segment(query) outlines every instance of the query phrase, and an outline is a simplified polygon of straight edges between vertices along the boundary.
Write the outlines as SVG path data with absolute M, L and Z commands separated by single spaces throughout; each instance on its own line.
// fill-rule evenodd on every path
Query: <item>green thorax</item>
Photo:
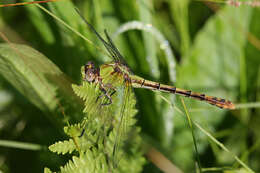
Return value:
M 125 84 L 125 78 L 126 78 L 130 79 L 134 88 L 139 88 L 140 86 L 138 85 L 141 85 L 134 82 L 133 84 L 133 81 L 141 81 L 144 79 L 131 73 L 130 69 L 126 66 L 122 64 L 115 62 L 110 62 L 102 65 L 98 68 L 100 69 L 99 76 L 102 80 L 102 84 L 105 86 L 116 88 L 121 86 Z M 85 78 L 85 75 L 84 66 L 82 66 L 81 71 L 83 79 Z
M 141 77 L 133 74 L 127 66 L 119 63 L 113 62 L 110 63 L 107 63 L 100 66 L 100 75 L 102 79 L 102 81 L 105 85 L 107 83 L 112 85 L 114 87 L 123 86 L 121 85 L 125 84 L 125 78 L 128 78 L 131 82 L 132 87 L 136 88 L 140 88 L 142 86 L 136 82 L 140 81 L 138 82 L 140 83 L 145 79 Z M 151 82 L 153 81 L 148 81 Z
M 112 63 L 107 63 L 100 66 L 100 76 L 102 79 L 102 83 L 106 85 L 107 84 L 112 85 L 112 87 L 116 87 L 121 86 L 125 83 L 125 77 L 129 78 L 130 76 L 130 71 L 128 67 L 122 64 L 121 64 L 114 62 L 110 62 Z

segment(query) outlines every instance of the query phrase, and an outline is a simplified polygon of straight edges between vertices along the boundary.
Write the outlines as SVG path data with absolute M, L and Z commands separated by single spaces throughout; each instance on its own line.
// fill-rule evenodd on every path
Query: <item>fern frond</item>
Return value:
M 70 140 L 60 141 L 55 143 L 49 146 L 49 150 L 58 154 L 63 154 L 63 155 L 67 153 L 72 153 L 75 149 L 76 151 L 76 147 L 74 141 L 72 139 L 68 139 Z
M 101 93 L 98 86 L 93 84 L 94 83 L 83 82 L 81 86 L 79 86 L 72 84 L 73 92 L 74 90 L 75 94 L 79 96 L 85 103 L 85 107 L 83 111 L 84 113 L 88 113 L 88 114 L 92 115 L 96 113 L 99 108 L 100 110 L 100 100 L 97 100 L 97 97 L 102 94 Z
M 64 127 L 64 131 L 67 135 L 71 137 L 71 139 L 58 142 L 49 146 L 49 150 L 58 154 L 63 154 L 63 155 L 67 153 L 71 154 L 72 152 L 77 150 L 80 149 L 80 152 L 84 152 L 90 148 L 91 147 L 97 144 L 98 136 L 97 134 L 90 130 L 91 129 L 93 129 L 93 127 L 86 131 L 84 136 L 82 137 L 80 137 L 82 130 L 83 122 L 85 125 L 84 119 L 82 124 L 80 124 L 80 123 Z M 89 122 L 87 127 L 90 127 L 91 123 L 90 124 Z
M 76 124 L 67 126 L 64 127 L 64 131 L 68 136 L 72 137 L 76 137 L 80 135 L 82 130 L 82 127 L 81 123 Z
M 99 163 L 105 163 L 106 161 L 106 156 L 96 150 L 88 150 L 87 152 L 78 157 L 74 156 L 73 155 L 72 160 L 71 160 L 63 167 L 60 168 L 61 172 L 62 173 L 73 173 L 77 172 L 88 173 L 92 173 L 96 172 L 101 173 L 105 173 L 110 172 L 107 170 L 109 170 L 106 164 L 102 164 L 102 165 Z
M 44 169 L 44 173 L 52 173 L 52 172 L 49 168 L 45 167 Z
M 59 154 L 71 153 L 74 151 L 79 151 L 79 156 L 75 157 L 75 156 L 63 167 L 61 167 L 61 172 L 121 172 L 140 172 L 145 161 L 141 147 L 141 137 L 139 136 L 140 128 L 135 127 L 136 120 L 134 117 L 138 111 L 135 108 L 136 101 L 134 94 L 131 89 L 127 87 L 122 83 L 116 87 L 116 92 L 112 97 L 112 104 L 104 106 L 101 104 L 107 101 L 105 97 L 101 97 L 99 96 L 105 93 L 102 93 L 98 84 L 90 83 L 83 81 L 82 85 L 72 85 L 73 90 L 84 102 L 84 108 L 83 112 L 85 116 L 81 123 L 65 127 L 64 131 L 71 139 L 61 142 L 57 142 L 49 147 L 50 150 Z M 118 79 L 111 78 L 110 81 L 113 82 Z M 82 129 L 86 132 L 81 136 Z

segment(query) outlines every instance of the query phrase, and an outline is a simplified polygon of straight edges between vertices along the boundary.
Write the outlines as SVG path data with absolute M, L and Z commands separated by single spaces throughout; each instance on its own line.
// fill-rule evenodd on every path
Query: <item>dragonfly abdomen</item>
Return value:
M 229 109 L 234 109 L 235 107 L 233 103 L 227 100 L 220 98 L 209 96 L 208 96 L 204 94 L 193 92 L 189 90 L 185 90 L 183 89 L 177 88 L 174 86 L 172 86 L 161 84 L 160 83 L 147 80 L 143 79 L 139 78 L 141 79 L 136 78 L 131 81 L 133 86 L 133 87 L 140 88 L 144 88 L 153 90 L 157 90 L 165 92 L 167 92 L 193 98 L 197 100 L 204 101 L 208 103 L 216 106 L 220 108 Z
M 214 105 L 220 108 L 229 109 L 234 109 L 235 107 L 233 103 L 231 101 L 220 98 L 215 97 L 211 96 L 207 96 L 207 95 L 195 92 L 189 91 L 191 90 L 186 90 L 178 88 L 177 88 L 174 86 L 162 85 L 161 83 L 160 88 L 160 90 L 163 91 L 172 93 L 184 96 L 186 97 L 190 97 L 196 99 L 196 100 L 205 101 L 210 104 L 213 105 Z

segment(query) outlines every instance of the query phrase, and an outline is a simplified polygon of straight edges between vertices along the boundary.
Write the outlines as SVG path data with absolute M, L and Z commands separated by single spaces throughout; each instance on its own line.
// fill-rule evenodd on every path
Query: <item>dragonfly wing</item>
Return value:
M 82 19 L 87 25 L 90 29 L 98 38 L 103 44 L 113 59 L 114 61 L 119 62 L 120 60 L 119 56 L 117 55 L 121 54 L 119 52 L 117 53 L 118 50 L 116 49 L 115 51 L 114 47 L 115 48 L 113 44 L 112 45 L 110 41 L 108 42 L 103 39 L 103 38 L 95 29 L 83 16 L 76 7 L 75 9 L 76 11 Z M 107 33 L 106 34 L 107 36 Z
M 120 148 L 121 149 L 123 142 L 127 139 L 127 135 L 130 129 L 129 128 L 129 122 L 128 122 L 130 118 L 127 110 L 129 110 L 131 105 L 130 105 L 129 101 L 131 93 L 131 88 L 130 81 L 126 81 L 124 86 L 123 87 L 124 90 L 123 93 L 121 106 L 120 113 L 119 118 L 120 116 L 118 127 L 117 125 L 115 141 L 113 148 L 112 157 L 113 155 L 113 166 L 116 167 L 121 158 L 122 158 L 119 152 Z
M 115 57 L 116 57 L 117 61 L 124 64 L 125 65 L 127 65 L 123 57 L 117 48 L 114 44 L 112 40 L 108 34 L 106 29 L 105 31 L 104 31 L 108 41 L 110 45 L 111 49 L 112 50 Z

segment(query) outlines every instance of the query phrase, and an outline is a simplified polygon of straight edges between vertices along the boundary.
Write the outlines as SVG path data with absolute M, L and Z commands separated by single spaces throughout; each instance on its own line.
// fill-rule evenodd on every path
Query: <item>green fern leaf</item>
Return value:
M 52 173 L 52 172 L 49 168 L 45 167 L 44 169 L 44 173 Z
M 99 152 L 96 151 L 98 150 L 89 150 L 84 154 L 83 154 L 79 157 L 74 156 L 64 167 L 61 167 L 61 173 L 78 173 L 76 172 L 92 173 L 96 172 L 101 173 L 105 173 L 110 172 L 107 170 L 109 170 L 106 164 L 102 164 L 102 165 L 99 163 L 104 163 L 106 162 L 106 158 L 105 155 Z
M 56 143 L 49 146 L 49 150 L 53 152 L 55 152 L 59 154 L 63 154 L 63 155 L 67 153 L 72 153 L 76 148 L 74 141 L 71 139 L 67 140 L 60 142 L 62 141 L 56 142 Z
M 64 127 L 64 131 L 68 136 L 72 137 L 72 139 L 61 141 L 63 142 L 60 141 L 50 146 L 49 147 L 50 151 L 55 152 L 58 154 L 61 154 L 72 153 L 73 151 L 80 150 L 80 152 L 84 152 L 97 143 L 97 135 L 93 134 L 90 130 L 87 131 L 83 137 L 79 137 L 82 132 L 82 124 L 74 124 L 76 125 L 72 125 Z
M 82 125 L 80 123 L 76 124 L 67 126 L 64 127 L 64 131 L 67 135 L 71 137 L 75 137 L 80 136 L 82 129 Z
M 63 167 L 61 167 L 61 172 L 108 172 L 112 170 L 115 172 L 140 172 L 145 161 L 141 148 L 141 137 L 139 136 L 140 128 L 135 127 L 136 120 L 134 117 L 138 111 L 135 108 L 136 100 L 131 88 L 125 87 L 127 86 L 122 83 L 116 87 L 116 92 L 112 97 L 113 102 L 109 105 L 104 106 L 102 104 L 107 102 L 107 98 L 103 96 L 99 86 L 99 84 L 91 83 L 83 81 L 81 85 L 72 85 L 73 90 L 77 96 L 79 96 L 84 102 L 84 110 L 83 108 L 84 117 L 81 123 L 73 125 L 70 125 L 64 128 L 65 132 L 71 139 L 62 142 L 58 142 L 50 146 L 49 149 L 54 152 L 65 154 L 66 153 L 71 153 L 74 151 L 79 151 L 79 157 L 74 157 Z M 104 77 L 105 81 L 110 79 Z M 82 134 L 83 128 L 84 130 L 83 136 Z M 118 81 L 125 81 L 121 79 Z

